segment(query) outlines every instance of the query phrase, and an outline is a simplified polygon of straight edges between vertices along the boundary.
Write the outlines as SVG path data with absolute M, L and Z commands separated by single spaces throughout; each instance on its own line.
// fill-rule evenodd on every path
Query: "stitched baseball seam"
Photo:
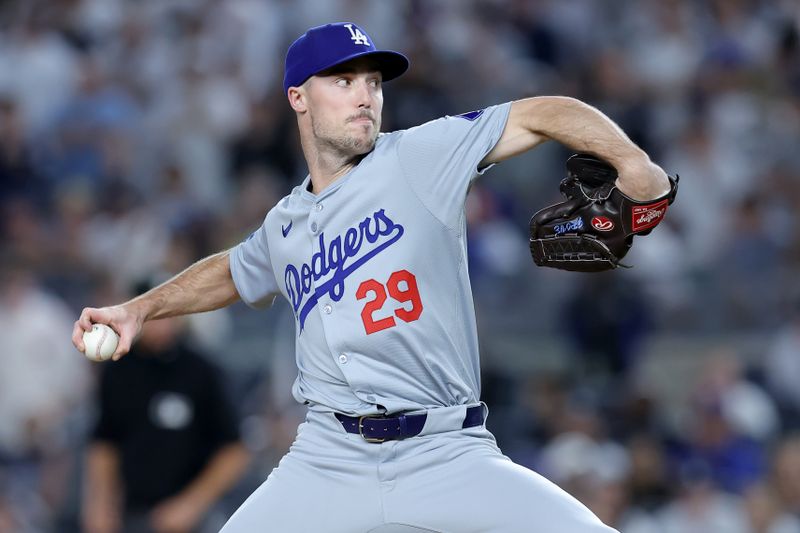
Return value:
M 102 333 L 101 337 L 96 346 L 95 360 L 96 359 L 101 359 L 100 352 L 104 342 L 107 336 L 107 331 L 109 331 L 105 328 L 102 328 Z

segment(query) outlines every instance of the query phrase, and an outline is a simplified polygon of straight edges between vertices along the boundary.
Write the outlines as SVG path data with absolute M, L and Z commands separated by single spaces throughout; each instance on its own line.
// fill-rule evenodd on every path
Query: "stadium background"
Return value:
M 413 62 L 409 74 L 385 87 L 384 131 L 408 127 L 433 118 L 536 94 L 563 94 L 583 99 L 611 115 L 664 169 L 683 176 L 677 202 L 654 235 L 638 239 L 627 261 L 636 268 L 600 275 L 580 275 L 534 268 L 527 253 L 526 228 L 532 212 L 558 199 L 557 187 L 568 151 L 552 144 L 496 167 L 473 188 L 467 203 L 471 270 L 482 345 L 485 399 L 491 407 L 489 422 L 506 454 L 556 481 L 625 533 L 710 531 L 788 533 L 800 531 L 800 299 L 797 277 L 800 221 L 800 4 L 792 0 L 485 0 L 376 1 L 338 0 L 26 0 L 0 3 L 0 319 L 0 531 L 73 531 L 78 521 L 81 455 L 94 414 L 91 398 L 97 370 L 69 345 L 71 324 L 83 306 L 116 303 L 143 277 L 173 273 L 206 254 L 234 245 L 260 223 L 265 212 L 306 173 L 291 114 L 280 89 L 283 55 L 290 41 L 311 25 L 349 19 L 363 25 L 380 46 L 404 51 Z M 240 306 L 191 319 L 192 340 L 223 368 L 254 462 L 248 474 L 215 511 L 220 523 L 265 476 L 288 446 L 302 412 L 288 393 L 294 376 L 292 315 L 284 303 L 259 314 Z

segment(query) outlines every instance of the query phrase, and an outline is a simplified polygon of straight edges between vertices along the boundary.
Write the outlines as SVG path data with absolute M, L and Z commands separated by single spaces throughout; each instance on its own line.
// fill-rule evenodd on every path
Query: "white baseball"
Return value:
M 92 330 L 83 333 L 83 341 L 85 346 L 84 353 L 86 357 L 94 361 L 106 361 L 110 359 L 114 353 L 118 344 L 119 338 L 115 331 L 107 325 L 101 324 L 93 324 Z

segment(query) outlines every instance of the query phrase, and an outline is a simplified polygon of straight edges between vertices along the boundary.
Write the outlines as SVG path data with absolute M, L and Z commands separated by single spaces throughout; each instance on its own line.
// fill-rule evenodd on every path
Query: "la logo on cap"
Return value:
M 353 24 L 343 24 L 349 31 L 351 36 L 351 40 L 354 41 L 354 44 L 359 44 L 369 46 L 368 37 L 358 28 L 353 28 Z

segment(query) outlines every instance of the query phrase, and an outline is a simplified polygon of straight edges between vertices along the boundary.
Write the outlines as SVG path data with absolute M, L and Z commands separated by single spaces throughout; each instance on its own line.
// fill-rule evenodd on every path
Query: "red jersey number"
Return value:
M 375 318 L 373 314 L 381 309 L 387 300 L 387 288 L 389 296 L 404 305 L 394 310 L 394 315 L 406 322 L 413 322 L 419 318 L 423 310 L 423 306 L 415 276 L 407 270 L 401 270 L 391 274 L 385 286 L 374 279 L 369 279 L 361 283 L 356 292 L 356 298 L 360 300 L 366 298 L 369 292 L 373 294 L 373 298 L 367 301 L 361 313 L 362 320 L 367 335 L 395 326 L 396 322 L 393 316 L 382 318 Z

